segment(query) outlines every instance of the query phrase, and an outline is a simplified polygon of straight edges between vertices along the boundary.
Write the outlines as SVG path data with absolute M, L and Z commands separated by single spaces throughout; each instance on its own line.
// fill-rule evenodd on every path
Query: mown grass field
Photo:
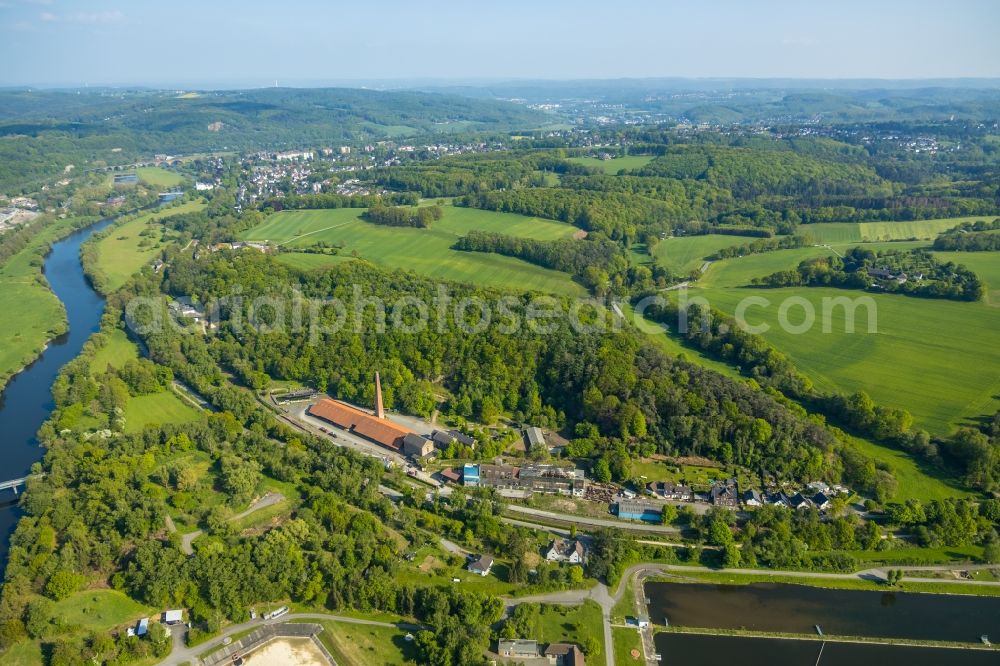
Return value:
M 600 606 L 590 599 L 578 606 L 566 606 L 544 605 L 533 632 L 525 638 L 533 638 L 542 643 L 563 642 L 575 643 L 581 645 L 587 637 L 595 638 L 600 648 L 596 653 L 587 655 L 588 660 L 596 663 L 603 654 L 603 621 Z
M 633 665 L 638 666 L 644 663 L 644 658 L 642 654 L 642 645 L 640 635 L 637 629 L 628 627 L 612 627 L 612 633 L 614 646 L 615 662 L 617 666 L 628 665 Z M 632 657 L 632 650 L 638 651 L 638 657 Z
M 602 169 L 605 173 L 613 175 L 617 174 L 620 170 L 628 170 L 639 169 L 643 167 L 654 158 L 651 156 L 627 156 L 606 160 L 590 157 L 577 157 L 569 158 L 569 161 L 589 167 L 597 167 Z
M 98 241 L 98 269 L 107 276 L 107 286 L 110 291 L 117 290 L 134 274 L 151 261 L 162 248 L 160 238 L 163 231 L 162 225 L 148 223 L 171 216 L 197 211 L 205 207 L 205 203 L 201 201 L 189 201 L 177 206 L 151 211 L 110 230 L 109 235 Z M 148 237 L 139 235 L 149 228 L 154 233 Z
M 406 666 L 414 663 L 417 655 L 414 643 L 405 640 L 406 632 L 395 628 L 359 625 L 326 621 L 322 621 L 324 631 L 319 634 L 320 639 L 341 666 L 367 666 L 371 664 L 383 664 L 387 666 Z
M 977 274 L 985 284 L 987 290 L 986 303 L 995 308 L 1000 307 L 1000 252 L 934 252 L 934 256 L 939 260 L 946 262 L 951 261 L 957 264 L 962 264 Z
M 138 359 L 139 355 L 138 349 L 122 329 L 114 329 L 106 334 L 107 344 L 96 352 L 90 366 L 92 372 L 103 372 L 109 365 L 114 368 L 121 368 L 127 361 Z
M 799 233 L 809 234 L 817 243 L 838 243 L 904 240 L 910 239 L 933 240 L 939 233 L 969 221 L 992 219 L 992 216 L 976 216 L 929 220 L 849 223 L 826 223 L 803 225 L 799 226 Z
M 494 254 L 456 251 L 450 248 L 458 238 L 473 230 L 482 230 L 541 240 L 551 240 L 570 237 L 577 229 L 568 224 L 511 214 L 444 206 L 444 216 L 429 229 L 398 228 L 376 225 L 360 219 L 363 209 L 288 211 L 274 214 L 263 224 L 243 234 L 243 238 L 251 240 L 270 240 L 292 250 L 313 245 L 320 241 L 344 245 L 339 255 L 334 257 L 296 253 L 278 255 L 279 259 L 298 268 L 316 268 L 332 265 L 356 255 L 384 267 L 400 270 L 410 270 L 433 278 L 522 290 L 534 290 L 581 297 L 585 290 L 564 273 L 540 267 L 518 259 Z
M 200 412 L 185 402 L 169 388 L 157 393 L 131 397 L 124 411 L 125 425 L 125 432 L 138 432 L 148 425 L 170 424 L 178 424 L 197 420 L 200 416 Z
M 139 167 L 136 171 L 139 180 L 155 187 L 167 188 L 178 186 L 185 182 L 185 178 L 181 175 L 172 171 L 158 167 Z

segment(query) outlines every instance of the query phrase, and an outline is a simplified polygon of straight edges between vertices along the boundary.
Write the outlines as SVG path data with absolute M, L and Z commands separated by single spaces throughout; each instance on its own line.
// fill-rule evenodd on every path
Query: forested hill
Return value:
M 549 116 L 511 103 L 418 92 L 388 92 L 352 89 L 293 89 L 271 88 L 245 91 L 221 91 L 181 94 L 176 91 L 50 91 L 0 90 L 0 190 L 10 190 L 62 172 L 71 163 L 78 169 L 105 163 L 124 164 L 159 153 L 177 154 L 216 150 L 292 149 L 306 145 L 370 140 L 417 135 L 533 128 L 546 124 Z

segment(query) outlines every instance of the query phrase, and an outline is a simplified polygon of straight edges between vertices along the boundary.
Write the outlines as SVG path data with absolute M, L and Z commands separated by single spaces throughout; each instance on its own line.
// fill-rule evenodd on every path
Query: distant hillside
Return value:
M 52 91 L 0 90 L 0 189 L 7 191 L 31 185 L 60 173 L 67 163 L 82 168 L 98 163 L 125 164 L 158 152 L 175 154 L 216 150 L 280 148 L 418 135 L 534 128 L 545 124 L 550 116 L 511 103 L 418 92 L 386 92 L 352 89 L 270 89 L 189 93 L 141 90 Z

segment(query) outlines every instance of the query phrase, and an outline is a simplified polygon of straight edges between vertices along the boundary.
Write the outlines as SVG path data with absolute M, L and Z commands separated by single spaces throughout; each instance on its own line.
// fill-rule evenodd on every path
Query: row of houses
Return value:
M 587 482 L 584 471 L 576 468 L 546 464 L 532 464 L 520 466 L 497 464 L 466 464 L 463 469 L 462 482 L 464 486 L 495 488 L 499 490 L 518 491 L 529 495 L 534 492 L 580 496 L 584 494 Z
M 517 659 L 535 659 L 544 658 L 553 666 L 585 666 L 585 657 L 579 646 L 569 643 L 551 643 L 541 650 L 537 641 L 526 639 L 502 639 L 498 641 L 497 652 L 501 657 Z
M 734 509 L 742 505 L 748 507 L 758 507 L 766 505 L 782 506 L 795 509 L 815 508 L 822 511 L 829 508 L 832 497 L 848 490 L 839 486 L 832 487 L 819 482 L 810 485 L 810 490 L 792 495 L 788 495 L 782 491 L 771 493 L 762 493 L 755 489 L 746 489 L 740 493 L 735 477 L 715 482 L 707 494 L 695 492 L 692 488 L 678 483 L 661 481 L 647 484 L 647 492 L 654 497 L 665 500 L 682 501 L 705 501 L 713 505 Z M 639 511 L 629 510 L 629 514 L 644 513 Z

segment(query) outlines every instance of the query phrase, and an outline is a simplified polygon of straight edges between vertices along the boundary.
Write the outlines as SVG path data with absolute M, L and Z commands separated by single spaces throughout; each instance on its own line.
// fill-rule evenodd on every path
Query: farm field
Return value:
M 165 218 L 174 215 L 198 211 L 206 206 L 202 201 L 190 201 L 176 206 L 152 211 L 143 214 L 130 221 L 109 230 L 109 234 L 98 241 L 98 268 L 107 278 L 107 290 L 112 291 L 117 290 L 134 274 L 152 260 L 161 247 L 159 240 L 162 230 L 161 226 L 147 224 L 152 220 Z M 153 229 L 154 235 L 146 237 L 139 235 L 148 229 Z
M 628 170 L 639 169 L 643 167 L 653 159 L 653 156 L 646 156 L 639 155 L 635 156 L 627 156 L 606 160 L 590 157 L 577 157 L 569 158 L 569 161 L 589 167 L 597 167 L 603 169 L 605 173 L 613 175 L 617 174 L 621 170 Z
M 751 324 L 767 323 L 771 328 L 762 335 L 779 349 L 787 353 L 797 367 L 808 375 L 820 390 L 848 392 L 864 389 L 880 404 L 908 409 L 914 416 L 916 425 L 937 434 L 945 434 L 964 420 L 995 411 L 1000 404 L 995 397 L 1000 390 L 1000 378 L 982 369 L 1000 367 L 1000 311 L 984 303 L 970 303 L 823 288 L 745 289 L 751 278 L 794 267 L 802 259 L 828 252 L 823 248 L 803 248 L 715 262 L 691 294 L 706 297 L 713 306 L 732 315 L 740 301 L 747 296 L 767 297 L 772 306 L 750 308 L 747 318 Z M 843 308 L 833 312 L 831 333 L 822 333 L 819 322 L 809 333 L 798 335 L 783 331 L 778 324 L 778 308 L 784 298 L 801 297 L 809 301 L 819 317 L 822 313 L 822 298 L 870 296 L 876 305 L 878 333 L 867 334 L 867 313 L 859 308 L 855 333 L 845 333 Z M 789 318 L 793 323 L 801 322 L 803 308 L 795 307 Z
M 172 171 L 158 167 L 139 167 L 136 171 L 139 180 L 155 187 L 162 187 L 167 188 L 177 186 L 185 182 L 185 178 L 181 175 Z
M 799 226 L 799 232 L 809 234 L 816 243 L 843 243 L 873 241 L 888 241 L 913 239 L 932 240 L 940 233 L 965 222 L 992 219 L 992 216 L 977 216 L 926 220 L 879 222 L 839 223 L 823 223 L 803 225 Z
M 795 268 L 803 260 L 842 251 L 860 244 L 857 240 L 832 242 L 829 247 L 810 246 L 712 262 L 706 273 L 690 288 L 689 297 L 705 297 L 715 307 L 732 315 L 740 301 L 747 296 L 766 297 L 772 304 L 770 308 L 751 307 L 747 313 L 751 324 L 765 323 L 772 327 L 763 336 L 787 355 L 823 391 L 852 392 L 863 388 L 879 403 L 904 408 L 914 414 L 916 425 L 941 436 L 974 417 L 993 412 L 1000 406 L 1000 379 L 981 368 L 1000 366 L 1000 255 L 987 252 L 937 252 L 938 259 L 965 264 L 983 278 L 988 288 L 987 302 L 969 303 L 832 289 L 809 288 L 769 290 L 747 288 L 753 278 Z M 877 307 L 878 334 L 868 336 L 864 309 L 858 311 L 855 334 L 844 333 L 844 310 L 836 310 L 831 334 L 822 334 L 820 323 L 808 334 L 796 335 L 781 331 L 776 317 L 781 300 L 794 296 L 805 297 L 821 316 L 823 298 L 871 296 Z M 662 240 L 655 253 L 672 243 L 674 265 L 691 269 L 719 247 L 702 236 Z M 676 336 L 652 331 L 653 338 L 669 353 L 687 355 L 692 361 L 731 376 L 736 371 L 688 346 Z M 928 241 L 864 242 L 864 248 L 903 250 L 931 246 Z M 940 496 L 945 489 L 927 492 L 912 487 L 906 493 L 915 496 Z M 791 322 L 801 321 L 803 310 L 797 306 L 791 311 Z M 915 484 L 924 475 L 914 468 L 911 478 Z M 975 218 L 961 218 L 948 224 Z
M 968 497 L 973 495 L 956 480 L 948 477 L 939 470 L 919 461 L 902 450 L 886 447 L 858 437 L 850 437 L 848 441 L 857 447 L 865 454 L 887 464 L 897 483 L 897 490 L 893 500 L 901 502 L 910 499 L 916 499 L 925 502 L 957 497 Z
M 951 261 L 957 264 L 962 264 L 974 272 L 985 282 L 987 291 L 986 300 L 987 304 L 994 307 L 1000 307 L 1000 252 L 933 252 L 934 256 L 939 260 L 946 262 Z M 996 314 L 1000 318 L 1000 311 Z
M 450 248 L 460 236 L 476 229 L 542 240 L 551 240 L 570 237 L 577 229 L 567 224 L 512 214 L 445 206 L 443 218 L 427 229 L 389 227 L 372 224 L 361 219 L 362 209 L 290 211 L 274 214 L 263 224 L 242 234 L 245 240 L 270 240 L 288 249 L 311 246 L 319 241 L 344 245 L 340 255 L 334 257 L 296 254 L 285 259 L 289 264 L 304 268 L 316 268 L 334 264 L 354 255 L 382 266 L 413 271 L 433 278 L 522 290 L 535 290 L 571 296 L 583 296 L 585 290 L 564 273 L 537 266 L 515 258 L 485 253 L 459 252 Z

